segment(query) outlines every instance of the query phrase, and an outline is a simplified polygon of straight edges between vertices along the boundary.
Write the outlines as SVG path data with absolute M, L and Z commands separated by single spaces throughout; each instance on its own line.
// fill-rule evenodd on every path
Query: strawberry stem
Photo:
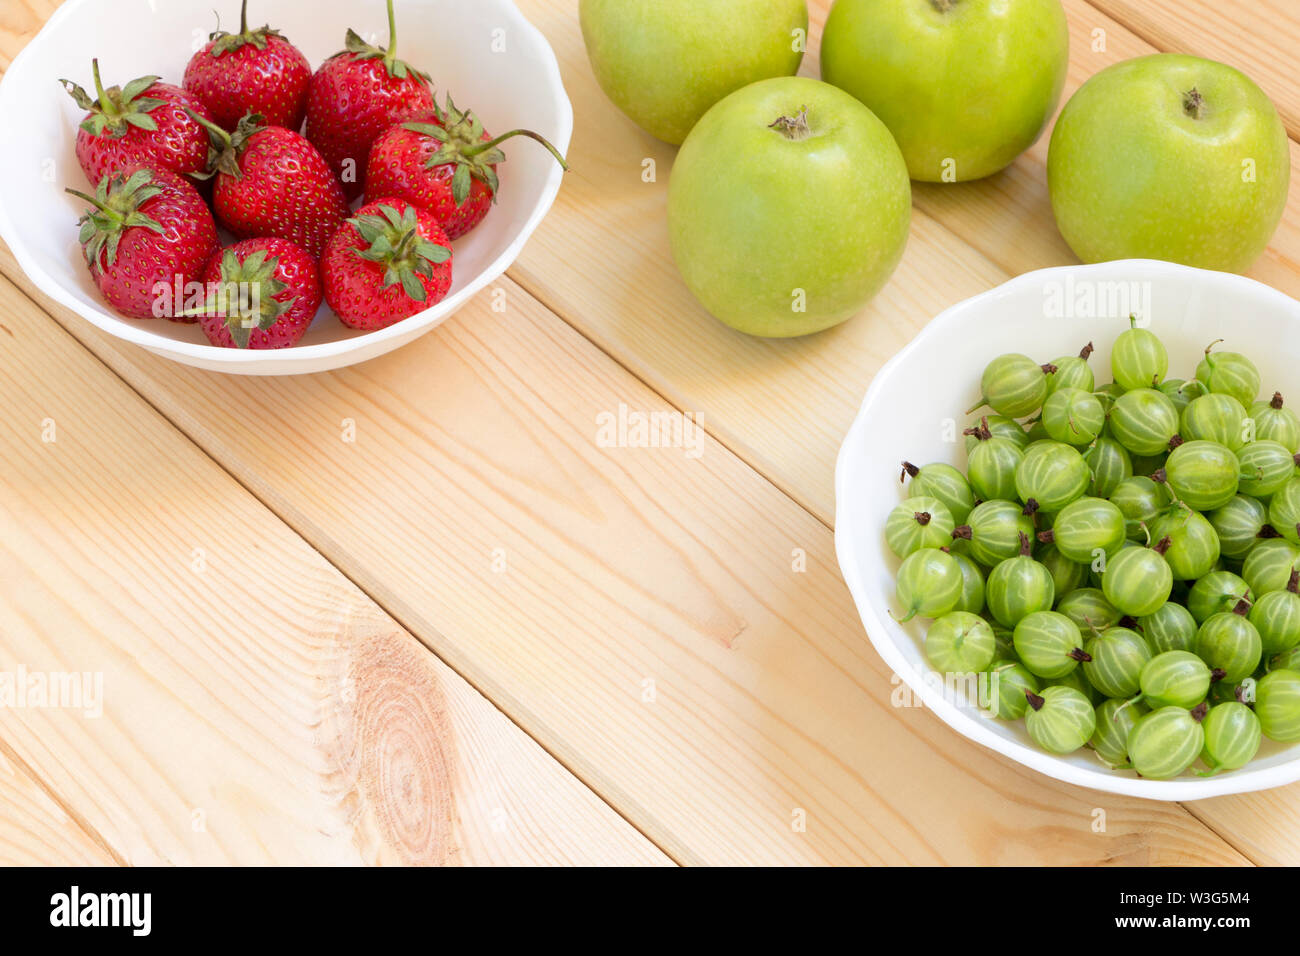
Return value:
M 389 41 L 385 57 L 385 63 L 390 67 L 396 62 L 397 32 L 393 0 L 387 0 L 387 12 L 389 31 Z
M 80 191 L 70 188 L 66 188 L 65 192 L 92 204 L 103 213 L 110 216 L 119 221 L 123 219 L 120 213 L 110 207 L 95 197 Z
M 242 0 L 241 8 L 240 27 L 240 34 L 245 36 L 248 32 L 247 21 L 247 0 Z
M 542 144 L 552 155 L 564 170 L 568 171 L 569 167 L 565 159 L 551 143 L 538 133 L 525 129 L 517 129 L 504 133 L 493 139 L 461 149 L 463 155 L 470 157 L 494 148 L 506 140 L 518 135 L 526 136 Z
M 113 119 L 117 118 L 119 112 L 105 92 L 101 77 L 98 59 L 93 58 L 92 65 L 93 80 L 99 105 L 104 114 Z

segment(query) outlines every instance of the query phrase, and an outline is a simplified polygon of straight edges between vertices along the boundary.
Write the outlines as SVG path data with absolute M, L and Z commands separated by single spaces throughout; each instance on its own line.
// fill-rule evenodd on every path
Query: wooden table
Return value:
M 1044 182 L 1045 138 L 1006 172 L 978 184 L 916 186 L 912 238 L 894 279 L 863 314 L 832 332 L 785 344 L 746 339 L 709 318 L 691 299 L 670 262 L 663 209 L 673 150 L 639 132 L 598 92 L 584 54 L 574 0 L 520 0 L 555 47 L 578 118 L 569 174 L 554 210 L 498 289 L 505 312 L 485 293 L 446 325 L 397 353 L 355 368 L 307 378 L 253 380 L 193 371 L 114 340 L 40 296 L 0 247 L 0 670 L 102 672 L 103 716 L 46 708 L 0 709 L 0 863 L 1225 864 L 1300 862 L 1300 786 L 1179 806 L 1116 797 L 1053 782 L 970 743 L 922 709 L 893 707 L 891 675 L 869 645 L 834 561 L 832 473 L 837 446 L 874 371 L 939 310 L 1026 270 L 1074 261 L 1053 225 Z M 1286 0 L 1065 0 L 1072 36 L 1068 93 L 1104 65 L 1159 49 L 1208 54 L 1244 68 L 1273 96 L 1293 136 L 1300 136 L 1300 81 L 1292 67 L 1300 19 Z M 692 412 L 705 432 L 697 456 L 678 449 L 607 448 L 596 440 L 598 415 L 620 409 Z M 1285 220 L 1252 276 L 1300 296 L 1300 189 L 1294 189 Z M 5 66 L 52 12 L 58 0 L 2 0 L 0 66 Z M 656 160 L 656 182 L 643 182 L 643 160 Z M 817 26 L 830 0 L 812 0 Z

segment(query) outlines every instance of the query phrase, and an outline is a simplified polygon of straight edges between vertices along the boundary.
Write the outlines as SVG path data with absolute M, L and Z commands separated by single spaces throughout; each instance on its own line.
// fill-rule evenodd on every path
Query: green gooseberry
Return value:
M 1199 624 L 1184 605 L 1169 600 L 1153 613 L 1138 618 L 1138 626 L 1154 653 L 1161 653 L 1172 650 L 1190 651 L 1194 645 Z
M 1268 662 L 1266 671 L 1287 669 L 1300 671 L 1300 645 L 1275 655 Z
M 1147 535 L 1142 525 L 1152 522 L 1170 503 L 1167 487 L 1143 476 L 1131 476 L 1122 480 L 1111 493 L 1109 500 L 1118 507 L 1125 517 L 1127 537 L 1133 540 L 1144 540 Z
M 1063 555 L 1054 544 L 1047 543 L 1039 546 L 1036 550 L 1037 560 L 1047 569 L 1053 580 L 1054 592 L 1058 600 L 1070 591 L 1083 586 L 1087 579 L 1088 573 L 1087 566 L 1070 560 Z
M 1159 390 L 1152 388 L 1139 388 L 1120 395 L 1114 402 L 1109 412 L 1108 421 L 1111 436 L 1134 455 L 1157 455 L 1167 450 L 1170 442 L 1179 431 L 1179 415 L 1172 401 Z
M 1163 468 L 1167 458 L 1167 453 L 1162 453 L 1148 456 L 1136 455 L 1130 455 L 1135 475 L 1146 477 L 1150 477 Z
M 1082 670 L 1091 685 L 1107 697 L 1126 698 L 1138 693 L 1142 669 L 1153 656 L 1151 649 L 1140 634 L 1126 627 L 1111 627 L 1097 634 L 1085 643 L 1084 648 L 1092 661 L 1083 663 Z
M 1222 557 L 1243 558 L 1257 543 L 1267 522 L 1268 508 L 1255 498 L 1244 494 L 1239 494 L 1224 505 L 1205 515 L 1219 537 Z
M 1297 465 L 1296 456 L 1280 443 L 1269 440 L 1258 440 L 1245 445 L 1237 451 L 1239 470 L 1239 489 L 1242 493 L 1265 499 L 1274 494 L 1295 475 Z
M 1023 354 L 1009 353 L 995 358 L 986 366 L 981 379 L 981 400 L 967 412 L 970 413 L 986 404 L 1000 415 L 1015 419 L 1026 417 L 1041 408 L 1047 395 L 1049 366 L 1043 366 Z
M 1200 513 L 1181 503 L 1176 503 L 1149 523 L 1151 540 L 1159 541 L 1167 537 L 1171 542 L 1163 554 L 1177 580 L 1196 580 L 1209 572 L 1220 558 L 1220 542 L 1210 522 Z
M 1199 625 L 1215 614 L 1233 609 L 1244 600 L 1248 607 L 1254 596 L 1248 584 L 1239 575 L 1225 570 L 1209 572 L 1194 583 L 1189 592 L 1186 603 L 1187 608 Z
M 1023 449 L 1011 440 L 994 436 L 986 429 L 981 429 L 975 445 L 968 453 L 967 471 L 972 489 L 981 501 L 1016 498 L 1015 472 L 1024 455 Z
M 1105 695 L 1096 689 L 1087 678 L 1082 667 L 1078 667 L 1067 674 L 1050 682 L 1049 686 L 1065 686 L 1073 688 L 1081 693 L 1095 706 L 1105 699 Z
M 1091 341 L 1076 356 L 1066 356 L 1054 360 L 1049 364 L 1056 370 L 1048 375 L 1049 395 L 1062 388 L 1075 388 L 1090 392 L 1095 388 L 1095 380 L 1087 360 L 1094 350 Z
M 1276 441 L 1293 453 L 1300 451 L 1300 419 L 1288 408 L 1284 407 L 1282 395 L 1276 391 L 1269 402 L 1256 402 L 1249 407 L 1248 414 L 1255 423 L 1255 434 L 1256 440 Z
M 952 533 L 953 539 L 966 539 L 969 543 L 969 556 L 978 563 L 987 567 L 993 567 L 1003 560 L 1020 554 L 1020 536 L 1032 537 L 1035 533 L 1033 522 L 1022 505 L 1006 500 L 986 500 L 972 509 L 966 525 L 958 526 Z
M 1257 630 L 1247 617 L 1247 605 L 1243 601 L 1236 610 L 1217 613 L 1204 621 L 1198 631 L 1194 651 L 1214 672 L 1223 674 L 1219 679 L 1235 684 L 1250 676 L 1257 669 L 1262 657 L 1262 641 Z
M 1083 494 L 1092 478 L 1086 463 L 1077 449 L 1067 444 L 1052 441 L 1030 445 L 1016 470 L 1015 481 L 1019 498 L 1028 505 L 1032 502 L 1039 508 L 1050 513 L 1059 512 L 1063 507 Z
M 1169 455 L 1163 470 L 1165 479 L 1174 497 L 1194 509 L 1204 511 L 1216 509 L 1227 503 L 1237 494 L 1240 466 L 1235 454 L 1225 446 L 1213 441 L 1195 440 L 1178 445 Z M 1160 478 L 1158 474 L 1152 477 L 1159 483 Z
M 1075 446 L 1086 446 L 1100 435 L 1105 425 L 1105 413 L 1100 402 L 1090 391 L 1069 387 L 1060 387 L 1051 393 L 1044 404 L 1041 421 L 1051 439 Z
M 1118 507 L 1106 499 L 1085 496 L 1074 500 L 1060 510 L 1053 521 L 1051 529 L 1039 533 L 1039 541 L 1052 543 L 1069 560 L 1083 564 L 1090 564 L 1101 556 L 1115 555 L 1124 544 L 1126 530 L 1125 517 Z
M 1300 543 L 1300 531 L 1297 527 L 1300 522 L 1300 477 L 1291 477 L 1272 496 L 1269 507 L 1269 524 L 1283 537 L 1293 544 Z
M 1115 381 L 1126 389 L 1131 390 L 1158 386 L 1168 371 L 1168 354 L 1161 340 L 1148 329 L 1138 327 L 1136 316 L 1130 316 L 1131 327 L 1116 338 L 1111 350 L 1111 369 Z
M 1132 766 L 1128 756 L 1128 739 L 1133 728 L 1141 717 L 1148 713 L 1148 709 L 1141 701 L 1111 699 L 1103 702 L 1096 708 L 1096 728 L 1090 743 L 1102 761 L 1113 770 Z
M 1210 440 L 1223 445 L 1234 451 L 1246 444 L 1254 427 L 1247 414 L 1245 407 L 1230 395 L 1210 393 L 1191 401 L 1181 415 L 1180 435 L 1187 441 Z
M 1300 549 L 1282 538 L 1262 539 L 1246 556 L 1240 574 L 1257 598 L 1269 593 L 1287 588 L 1294 570 L 1300 569 Z
M 1034 612 L 1050 610 L 1054 602 L 1054 583 L 1050 571 L 1032 557 L 1030 539 L 1022 534 L 1020 555 L 1002 561 L 990 571 L 985 588 L 985 599 L 989 610 L 995 619 L 1006 626 L 1014 628 L 1023 618 Z
M 1028 446 L 1030 439 L 1025 429 L 1013 419 L 998 415 L 982 416 L 980 420 L 962 432 L 966 439 L 965 446 L 968 454 L 979 439 L 976 434 L 982 430 L 987 431 L 991 437 L 1004 438 L 1014 443 L 1022 449 Z
M 1071 687 L 1054 685 L 1044 689 L 1040 695 L 1030 691 L 1025 692 L 1029 708 L 1026 712 L 1026 728 L 1032 740 L 1045 750 L 1060 755 L 1071 753 L 1086 744 L 1095 731 L 1095 710 L 1085 695 Z
M 1291 742 L 1300 740 L 1300 671 L 1288 669 L 1280 669 L 1271 671 L 1259 680 L 1256 687 L 1255 713 L 1259 720 L 1263 734 L 1273 740 L 1281 742 Z
M 1123 614 L 1105 598 L 1102 589 L 1090 587 L 1080 587 L 1061 597 L 1057 604 L 1056 611 L 1069 619 L 1080 630 L 1095 628 L 1103 630 L 1118 623 Z
M 1102 556 L 1092 562 L 1089 566 L 1089 586 L 1104 589 L 1103 582 L 1104 573 L 1108 559 Z M 1120 550 L 1125 550 L 1143 547 L 1139 543 L 1125 539 Z
M 989 623 L 994 635 L 996 644 L 995 661 L 1009 661 L 1018 662 L 1018 656 L 1015 650 L 1013 640 L 1013 630 L 992 619 L 990 615 L 985 614 L 985 620 Z
M 1167 379 L 1159 385 L 1159 390 L 1171 399 L 1180 415 L 1190 402 L 1203 395 L 1209 393 L 1204 384 L 1196 380 L 1185 380 L 1177 378 Z
M 1087 658 L 1079 628 L 1065 615 L 1052 611 L 1037 611 L 1025 616 L 1016 626 L 1013 633 L 1013 641 L 1016 653 L 1021 663 L 1037 676 L 1049 680 L 1056 680 L 1068 674 Z
M 1252 405 L 1258 396 L 1260 385 L 1260 372 L 1249 358 L 1237 352 L 1211 352 L 1221 339 L 1206 347 L 1205 356 L 1197 365 L 1195 377 L 1204 383 L 1211 393 L 1226 394 L 1235 398 L 1245 407 Z
M 1222 678 L 1222 674 L 1213 672 L 1203 660 L 1192 652 L 1175 650 L 1158 653 L 1143 667 L 1139 682 L 1141 692 L 1147 704 L 1153 708 L 1168 706 L 1191 708 L 1204 701 L 1212 682 Z
M 983 612 L 985 605 L 985 580 L 983 571 L 978 564 L 967 555 L 953 553 L 952 556 L 962 571 L 962 582 L 961 593 L 954 610 L 977 614 Z
M 965 475 L 958 469 L 946 463 L 931 463 L 919 468 L 905 460 L 902 464 L 903 478 L 910 476 L 909 496 L 935 498 L 943 503 L 956 524 L 964 523 L 975 504 L 975 496 Z
M 1086 492 L 1091 497 L 1109 498 L 1124 480 L 1132 476 L 1132 460 L 1126 449 L 1112 438 L 1101 436 L 1094 440 L 1082 453 L 1092 477 Z
M 1300 572 L 1293 571 L 1285 589 L 1269 592 L 1259 597 L 1250 609 L 1249 618 L 1260 635 L 1263 656 L 1272 657 L 1300 645 Z
M 896 580 L 897 599 L 905 612 L 899 622 L 906 622 L 918 615 L 929 618 L 938 618 L 952 611 L 961 595 L 962 585 L 962 571 L 952 555 L 942 550 L 929 548 L 914 552 L 901 563 Z
M 1006 720 L 1018 720 L 1024 716 L 1028 706 L 1025 691 L 1037 692 L 1040 688 L 1039 680 L 1020 663 L 1006 660 L 994 664 L 985 676 L 987 687 L 985 700 L 987 708 L 997 717 Z
M 935 620 L 929 627 L 925 636 L 924 647 L 927 658 L 935 670 L 943 674 L 976 673 L 986 670 L 993 662 L 996 649 L 996 642 L 991 628 L 987 622 L 976 614 L 962 611 L 952 611 Z
M 1256 756 L 1261 743 L 1262 732 L 1259 719 L 1250 707 L 1236 700 L 1211 707 L 1201 723 L 1204 733 L 1204 745 L 1201 755 L 1203 762 L 1215 773 L 1234 770 L 1244 766 Z
M 900 558 L 906 558 L 917 551 L 927 548 L 940 548 L 950 544 L 955 524 L 946 506 L 936 498 L 924 497 L 908 498 L 893 509 L 886 518 L 885 527 L 886 542 L 891 551 Z
M 1173 583 L 1173 573 L 1163 554 L 1169 545 L 1167 539 L 1162 539 L 1153 547 L 1135 546 L 1123 549 L 1107 560 L 1102 575 L 1102 590 L 1107 600 L 1123 614 L 1138 617 L 1153 613 L 1169 600 Z
M 1173 778 L 1191 766 L 1200 755 L 1204 746 L 1205 736 L 1201 723 L 1209 709 L 1203 704 L 1192 710 L 1178 706 L 1165 706 L 1154 710 L 1139 719 L 1128 736 L 1128 754 L 1134 769 L 1143 777 L 1160 780 Z
M 1044 441 L 1052 441 L 1045 428 L 1040 418 L 1035 419 L 1028 424 L 1027 433 L 1028 442 L 1026 449 L 1037 442 Z

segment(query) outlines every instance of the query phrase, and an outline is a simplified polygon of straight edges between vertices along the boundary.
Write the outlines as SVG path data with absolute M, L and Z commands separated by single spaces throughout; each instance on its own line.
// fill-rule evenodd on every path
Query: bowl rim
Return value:
M 249 371 L 258 364 L 290 361 L 294 366 L 337 367 L 344 363 L 333 361 L 353 351 L 368 353 L 357 361 L 386 352 L 385 343 L 393 339 L 417 337 L 457 311 L 463 304 L 505 273 L 515 261 L 554 203 L 562 183 L 565 170 L 553 163 L 529 216 L 507 247 L 463 288 L 435 305 L 385 328 L 336 341 L 272 350 L 230 349 L 208 343 L 185 342 L 151 332 L 147 326 L 101 308 L 91 308 L 65 290 L 63 284 L 41 267 L 35 255 L 30 252 L 8 208 L 0 197 L 0 237 L 8 244 L 20 268 L 42 293 L 110 335 L 180 362 L 179 355 L 220 371 Z M 514 0 L 475 0 L 479 3 L 492 3 L 536 44 L 559 124 L 553 143 L 563 156 L 569 152 L 575 116 L 553 48 L 538 28 L 523 15 Z M 22 49 L 0 79 L 0 107 L 16 92 L 13 76 L 51 42 L 65 20 L 72 20 L 87 6 L 112 0 L 66 0 Z M 308 370 L 296 368 L 283 374 Z
M 1300 752 L 1280 766 L 1216 776 L 1155 781 L 1108 770 L 1100 764 L 1094 769 L 1074 765 L 1054 755 L 992 732 L 982 720 L 955 706 L 909 662 L 888 635 L 891 624 L 882 619 L 870 599 L 850 526 L 863 507 L 851 492 L 851 461 L 863 442 L 873 408 L 886 385 L 913 354 L 960 322 L 967 311 L 1026 285 L 1040 287 L 1045 281 L 1069 275 L 1103 279 L 1110 273 L 1122 273 L 1126 279 L 1186 279 L 1190 276 L 1231 287 L 1237 294 L 1271 299 L 1279 306 L 1300 317 L 1300 303 L 1268 285 L 1240 275 L 1190 267 L 1159 260 L 1129 259 L 1094 264 L 1057 266 L 1024 273 L 943 310 L 881 367 L 871 382 L 837 455 L 835 478 L 835 544 L 838 563 L 872 645 L 888 665 L 941 720 L 962 735 L 1029 768 L 1059 780 L 1101 791 L 1161 801 L 1186 801 L 1273 788 L 1300 780 Z

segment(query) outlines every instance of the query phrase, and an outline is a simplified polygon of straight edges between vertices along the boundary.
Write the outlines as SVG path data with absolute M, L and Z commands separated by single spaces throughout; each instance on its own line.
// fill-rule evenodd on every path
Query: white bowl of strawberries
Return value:
M 108 333 L 188 365 L 238 374 L 306 374 L 354 364 L 395 349 L 438 324 L 508 269 L 560 190 L 573 115 L 552 49 L 509 0 L 246 0 L 221 0 L 223 27 L 213 34 L 212 0 L 67 0 L 14 62 L 0 83 L 0 111 L 16 131 L 0 153 L 0 233 L 36 287 Z

